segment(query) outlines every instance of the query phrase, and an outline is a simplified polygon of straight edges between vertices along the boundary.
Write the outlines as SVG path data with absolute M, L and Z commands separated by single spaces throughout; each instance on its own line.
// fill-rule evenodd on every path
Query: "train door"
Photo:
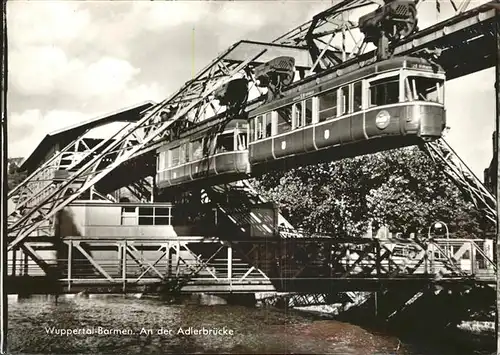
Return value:
M 273 130 L 272 127 L 272 112 L 267 112 L 267 113 L 260 115 L 255 118 L 255 128 L 254 143 L 251 149 L 252 149 L 251 156 L 252 162 L 262 162 L 266 161 L 270 159 L 272 155 L 272 139 L 271 135 Z
M 364 122 L 363 99 L 363 81 L 359 81 L 352 84 L 351 96 L 352 98 L 351 102 L 352 104 L 352 115 L 350 119 L 351 133 L 351 139 L 354 141 L 365 140 L 364 129 Z
M 238 125 L 234 131 L 234 143 L 235 151 L 238 153 L 234 155 L 234 165 L 235 171 L 244 173 L 245 172 L 249 172 L 250 168 L 248 156 L 247 134 L 246 133 L 248 125 L 243 123 L 243 126 Z
M 311 97 L 303 101 L 303 108 L 302 106 L 303 111 L 304 125 L 302 141 L 302 149 L 304 152 L 313 151 L 315 150 L 314 143 L 314 131 L 315 127 L 313 126 L 314 118 L 314 111 L 315 107 L 314 102 L 315 98 Z
M 341 144 L 348 143 L 352 141 L 351 134 L 351 120 L 348 115 L 352 112 L 352 85 L 345 85 L 339 89 L 339 119 L 335 120 L 332 126 L 332 130 L 331 134 L 334 141 L 337 141 Z
M 287 154 L 295 154 L 300 153 L 304 151 L 304 140 L 305 118 L 305 102 L 301 101 L 296 103 L 292 105 L 292 131 L 286 137 L 286 150 Z

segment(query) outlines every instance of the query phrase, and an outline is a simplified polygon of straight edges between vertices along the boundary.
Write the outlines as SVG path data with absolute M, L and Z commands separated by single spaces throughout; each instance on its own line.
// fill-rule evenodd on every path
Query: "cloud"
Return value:
M 126 85 L 141 71 L 125 60 L 111 57 L 103 57 L 94 62 L 87 63 L 77 58 L 69 58 L 61 47 L 50 46 L 29 46 L 19 50 L 14 50 L 10 55 L 10 63 L 9 78 L 13 89 L 24 95 L 41 95 L 48 96 L 61 94 L 74 96 L 77 100 L 88 100 L 93 97 L 108 94 L 113 94 L 125 89 Z
M 32 110 L 27 110 L 21 113 L 11 113 L 8 118 L 9 140 L 9 157 L 26 157 L 40 142 L 46 134 L 65 127 L 92 118 L 79 112 L 64 111 L 56 110 L 45 113 L 39 110 L 36 109 Z
M 197 22 L 209 14 L 212 5 L 208 2 L 186 1 L 179 1 L 157 2 L 154 3 L 138 1 L 133 3 L 132 7 L 131 14 L 136 20 L 139 19 L 144 28 L 151 31 L 161 31 L 178 26 L 182 24 L 190 23 L 192 24 Z
M 9 43 L 18 46 L 49 42 L 54 44 L 61 43 L 65 43 L 79 38 L 91 22 L 89 11 L 79 9 L 78 4 L 73 2 L 47 1 L 40 2 L 24 1 L 7 2 L 7 14 L 9 37 Z

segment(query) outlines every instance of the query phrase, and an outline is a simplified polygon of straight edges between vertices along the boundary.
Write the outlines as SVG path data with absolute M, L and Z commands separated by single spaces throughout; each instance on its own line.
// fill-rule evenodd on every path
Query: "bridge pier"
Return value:
M 237 305 L 249 307 L 255 307 L 257 302 L 256 300 L 255 293 L 232 293 L 225 295 L 222 297 L 226 299 L 228 304 L 233 305 Z

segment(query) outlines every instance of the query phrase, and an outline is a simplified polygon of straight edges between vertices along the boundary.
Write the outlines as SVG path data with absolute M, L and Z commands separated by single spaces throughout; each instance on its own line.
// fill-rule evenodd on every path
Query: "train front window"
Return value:
M 217 137 L 216 148 L 216 154 L 234 150 L 234 138 L 233 133 L 224 133 L 226 134 L 222 134 Z
M 369 107 L 378 106 L 399 103 L 399 77 L 395 76 L 395 77 L 380 79 L 382 80 L 377 80 L 370 83 L 370 100 Z
M 405 79 L 404 85 L 405 97 L 405 101 L 422 101 L 442 103 L 444 102 L 444 92 L 443 88 L 444 80 L 434 78 L 430 78 L 417 76 L 410 76 Z
M 247 139 L 247 135 L 244 133 L 238 133 L 237 136 L 237 140 L 238 150 L 245 150 L 247 149 L 247 145 L 246 141 Z

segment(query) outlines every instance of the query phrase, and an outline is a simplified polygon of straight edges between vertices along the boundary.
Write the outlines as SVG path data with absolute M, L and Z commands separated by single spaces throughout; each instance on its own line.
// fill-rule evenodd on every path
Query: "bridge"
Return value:
M 155 184 L 156 150 L 164 145 L 170 131 L 182 120 L 198 124 L 216 125 L 228 119 L 230 111 L 213 100 L 214 92 L 243 73 L 255 84 L 254 68 L 278 56 L 292 56 L 302 82 L 364 66 L 377 60 L 377 51 L 366 51 L 370 46 L 354 23 L 342 20 L 342 14 L 355 9 L 360 11 L 378 6 L 378 1 L 346 0 L 317 15 L 310 21 L 270 43 L 240 41 L 221 54 L 170 97 L 159 103 L 148 102 L 107 115 L 50 136 L 24 164 L 30 176 L 8 194 L 12 207 L 8 212 L 8 268 L 7 292 L 12 293 L 139 292 L 158 292 L 162 291 L 230 293 L 281 292 L 301 294 L 331 294 L 351 292 L 370 292 L 386 289 L 461 286 L 490 285 L 494 283 L 496 267 L 493 261 L 493 244 L 486 240 L 441 239 L 361 238 L 341 239 L 329 236 L 307 234 L 295 228 L 255 192 L 247 181 L 232 181 L 225 185 L 207 185 L 196 191 L 177 190 L 169 193 L 171 200 L 157 200 L 161 193 Z M 390 49 L 394 56 L 410 55 L 431 58 L 445 69 L 449 80 L 494 66 L 495 26 L 499 22 L 492 2 L 471 8 L 467 0 L 446 20 L 391 42 Z M 443 139 L 421 146 L 459 187 L 464 194 L 490 222 L 496 223 L 496 200 Z M 116 120 L 130 123 L 107 139 L 90 140 L 85 135 L 90 129 Z M 265 95 L 255 88 L 245 110 L 260 106 Z M 190 199 L 189 209 L 201 213 L 202 218 L 183 218 L 183 200 Z M 134 201 L 120 201 L 125 189 Z M 174 114 L 164 121 L 160 115 L 165 110 Z

